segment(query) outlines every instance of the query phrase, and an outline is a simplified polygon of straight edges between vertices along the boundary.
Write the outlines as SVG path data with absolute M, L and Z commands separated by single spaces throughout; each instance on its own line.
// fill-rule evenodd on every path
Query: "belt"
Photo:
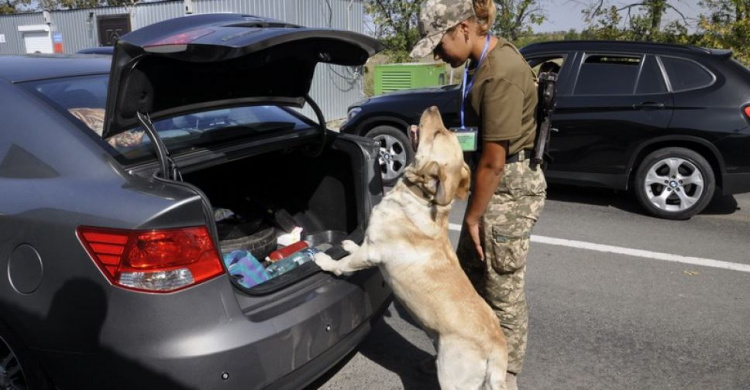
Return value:
M 506 164 L 510 164 L 520 162 L 527 160 L 528 160 L 533 156 L 534 150 L 532 149 L 524 149 L 514 154 L 510 155 L 506 157 Z

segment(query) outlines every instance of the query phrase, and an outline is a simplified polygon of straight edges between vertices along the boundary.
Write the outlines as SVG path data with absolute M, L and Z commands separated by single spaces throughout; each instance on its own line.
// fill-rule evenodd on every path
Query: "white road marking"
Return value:
M 550 245 L 554 245 L 595 251 L 607 253 L 612 253 L 657 260 L 673 262 L 723 269 L 750 273 L 750 265 L 746 264 L 734 263 L 704 258 L 686 256 L 635 249 L 587 242 L 549 237 L 536 235 L 531 235 L 531 241 Z M 455 231 L 460 231 L 462 225 L 458 224 L 449 224 L 449 229 Z

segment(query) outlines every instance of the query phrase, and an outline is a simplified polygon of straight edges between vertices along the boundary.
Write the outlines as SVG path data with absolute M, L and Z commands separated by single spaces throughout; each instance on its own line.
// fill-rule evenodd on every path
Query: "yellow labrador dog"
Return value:
M 405 170 L 404 176 L 374 209 L 361 247 L 349 240 L 341 244 L 351 254 L 337 261 L 322 253 L 316 255 L 315 261 L 322 269 L 339 275 L 378 266 L 398 299 L 436 342 L 438 379 L 442 389 L 505 389 L 507 362 L 506 342 L 495 314 L 475 290 L 460 266 L 448 234 L 449 214 L 454 197 L 464 199 L 469 195 L 470 173 L 456 135 L 445 128 L 437 108 L 432 106 L 424 112 L 420 121 L 419 144 L 414 163 Z

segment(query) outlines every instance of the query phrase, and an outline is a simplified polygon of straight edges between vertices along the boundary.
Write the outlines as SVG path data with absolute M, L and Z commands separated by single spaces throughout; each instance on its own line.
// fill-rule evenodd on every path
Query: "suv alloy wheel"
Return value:
M 380 144 L 379 158 L 379 162 L 381 169 L 383 185 L 388 186 L 393 186 L 404 172 L 405 168 L 413 161 L 415 154 L 411 147 L 408 139 L 405 133 L 394 127 L 385 125 L 381 125 L 374 128 L 367 133 L 366 137 L 371 138 Z
M 703 156 L 689 149 L 673 147 L 657 150 L 646 156 L 639 167 L 636 175 L 635 192 L 640 203 L 653 215 L 668 219 L 688 219 L 703 210 L 709 203 L 713 195 L 715 187 L 714 173 L 710 165 Z

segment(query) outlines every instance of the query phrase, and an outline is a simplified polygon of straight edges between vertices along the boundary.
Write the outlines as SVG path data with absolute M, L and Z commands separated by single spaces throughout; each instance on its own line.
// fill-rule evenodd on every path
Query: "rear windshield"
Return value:
M 227 142 L 234 142 L 253 137 L 263 137 L 270 134 L 308 129 L 312 126 L 310 122 L 287 109 L 277 106 L 244 106 L 188 114 L 154 122 L 154 127 L 170 152 L 175 153 Z M 28 87 L 34 92 L 41 95 L 53 105 L 84 125 L 96 139 L 101 140 L 108 82 L 108 75 L 91 76 L 46 80 L 28 83 Z M 100 142 L 116 157 L 127 164 L 154 159 L 154 148 L 150 145 L 151 141 L 140 127 L 114 136 Z

